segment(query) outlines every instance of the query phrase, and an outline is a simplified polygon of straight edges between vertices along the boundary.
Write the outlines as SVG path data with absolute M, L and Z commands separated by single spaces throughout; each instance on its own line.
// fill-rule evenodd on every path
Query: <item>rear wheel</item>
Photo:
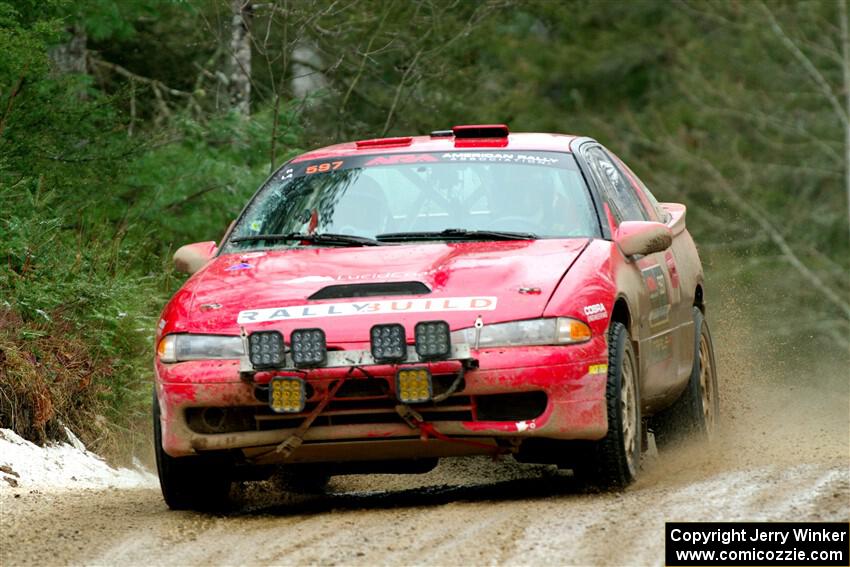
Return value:
M 228 502 L 231 483 L 230 467 L 227 460 L 206 456 L 195 456 L 176 458 L 170 456 L 163 450 L 159 403 L 154 394 L 153 407 L 154 439 L 157 470 L 164 499 L 169 508 L 176 510 L 216 510 L 225 507 Z
M 605 438 L 592 444 L 585 458 L 577 464 L 576 473 L 586 481 L 608 488 L 623 488 L 635 480 L 639 469 L 641 454 L 641 418 L 638 368 L 636 358 L 627 329 L 622 323 L 614 322 L 611 326 L 609 337 L 609 361 L 606 391 L 608 431 Z
M 709 327 L 700 309 L 694 306 L 693 313 L 695 329 L 694 359 L 690 378 L 684 391 L 672 406 L 653 418 L 653 427 L 658 445 L 668 445 L 673 442 L 681 440 L 689 436 L 710 440 L 716 432 L 719 415 L 719 397 L 713 345 Z

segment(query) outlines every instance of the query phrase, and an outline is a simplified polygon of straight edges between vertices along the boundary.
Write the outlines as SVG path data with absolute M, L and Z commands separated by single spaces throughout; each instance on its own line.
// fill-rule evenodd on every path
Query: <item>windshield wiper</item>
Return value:
M 374 239 L 384 242 L 413 241 L 430 240 L 535 240 L 540 237 L 532 233 L 504 231 L 480 230 L 471 230 L 456 228 L 449 228 L 441 231 L 423 232 L 400 232 L 379 234 Z
M 323 244 L 335 246 L 379 246 L 383 243 L 371 238 L 351 235 L 330 233 L 309 234 L 301 233 L 287 233 L 285 234 L 263 234 L 235 237 L 230 240 L 235 243 L 242 242 L 265 241 L 302 241 L 317 244 Z

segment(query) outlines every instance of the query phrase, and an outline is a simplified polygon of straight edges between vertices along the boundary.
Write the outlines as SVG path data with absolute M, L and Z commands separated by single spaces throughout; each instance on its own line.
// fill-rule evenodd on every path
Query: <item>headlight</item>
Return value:
M 591 338 L 590 328 L 583 322 L 568 318 L 545 318 L 486 325 L 481 328 L 479 347 L 526 346 L 568 344 L 584 342 Z M 466 343 L 474 346 L 476 341 L 476 328 L 468 328 L 452 332 L 452 343 Z
M 181 334 L 173 334 L 165 337 L 161 340 L 157 348 L 157 352 L 162 362 L 173 362 L 210 359 L 237 359 L 243 356 L 244 351 L 241 337 L 236 336 L 203 335 Z

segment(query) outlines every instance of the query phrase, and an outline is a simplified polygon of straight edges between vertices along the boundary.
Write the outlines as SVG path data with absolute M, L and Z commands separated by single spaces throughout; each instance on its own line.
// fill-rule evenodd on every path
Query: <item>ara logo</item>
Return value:
M 407 164 L 433 162 L 437 162 L 440 160 L 431 154 L 404 154 L 380 156 L 376 157 L 365 163 L 365 166 L 391 165 L 402 164 Z
M 497 297 L 453 297 L 433 299 L 389 300 L 369 302 L 358 302 L 302 305 L 274 308 L 241 311 L 238 316 L 237 324 L 325 317 L 411 313 L 466 311 L 493 311 L 497 306 Z

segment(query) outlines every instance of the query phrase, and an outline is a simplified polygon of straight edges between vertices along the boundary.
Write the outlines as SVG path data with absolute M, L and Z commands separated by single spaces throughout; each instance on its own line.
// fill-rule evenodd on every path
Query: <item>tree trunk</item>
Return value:
M 320 70 L 322 66 L 322 60 L 315 45 L 301 39 L 295 46 L 292 53 L 292 71 L 291 88 L 294 98 L 299 99 L 308 98 L 318 91 L 327 87 L 328 82 L 326 77 Z
M 232 17 L 231 24 L 231 32 L 226 69 L 230 102 L 231 108 L 240 114 L 247 116 L 250 112 L 251 80 L 251 57 L 250 22 L 253 8 L 251 0 L 231 0 Z
M 49 57 L 53 64 L 54 71 L 58 74 L 80 73 L 78 74 L 86 73 L 86 57 L 87 35 L 85 30 L 82 26 L 74 25 L 67 28 L 70 37 L 69 41 L 52 48 L 49 52 Z

